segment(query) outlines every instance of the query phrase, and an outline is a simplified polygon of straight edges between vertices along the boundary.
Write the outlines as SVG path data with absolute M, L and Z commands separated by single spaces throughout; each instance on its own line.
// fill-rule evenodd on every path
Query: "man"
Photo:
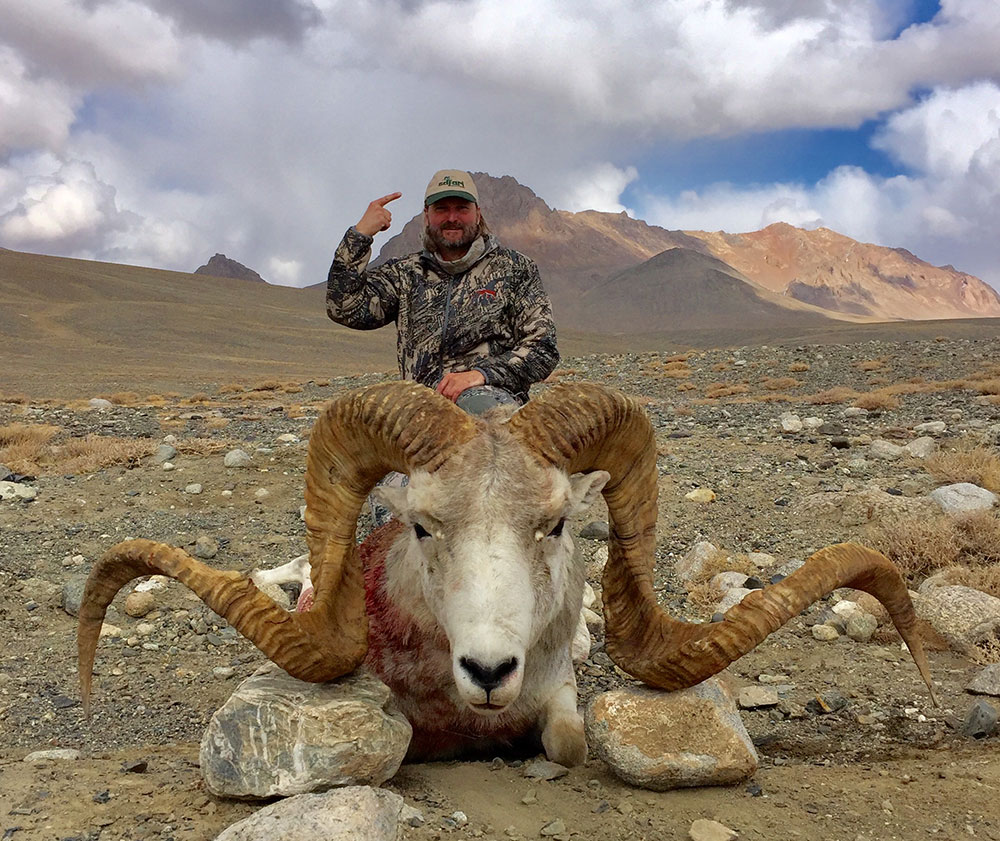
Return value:
M 373 237 L 391 226 L 391 214 L 386 205 L 402 196 L 397 192 L 372 201 L 358 223 L 348 230 L 337 249 L 327 278 L 327 313 L 333 321 L 355 329 L 374 329 L 395 321 L 397 328 L 397 355 L 402 377 L 426 384 L 455 402 L 470 388 L 489 386 L 511 393 L 520 403 L 526 402 L 530 385 L 547 377 L 559 359 L 550 305 L 534 262 L 516 251 L 502 247 L 490 233 L 480 210 L 477 188 L 468 172 L 446 169 L 434 174 L 424 195 L 424 250 L 368 270 Z

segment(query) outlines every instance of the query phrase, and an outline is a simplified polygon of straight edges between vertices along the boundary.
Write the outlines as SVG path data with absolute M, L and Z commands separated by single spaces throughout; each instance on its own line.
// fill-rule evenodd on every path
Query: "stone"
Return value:
M 706 564 L 717 556 L 721 552 L 715 545 L 707 541 L 698 541 L 677 563 L 675 569 L 677 576 L 684 581 L 690 581 L 698 577 L 702 572 Z
M 780 416 L 779 421 L 783 432 L 790 433 L 797 433 L 802 431 L 803 427 L 803 422 L 797 414 L 790 412 L 785 412 Z
M 995 506 L 1000 498 L 992 492 L 971 483 L 957 483 L 937 488 L 928 495 L 946 513 L 953 516 L 965 515 L 989 510 Z
M 609 537 L 609 527 L 607 521 L 593 521 L 585 525 L 580 531 L 579 536 L 584 539 L 597 540 L 607 540 Z
M 61 595 L 61 607 L 68 614 L 72 616 L 78 616 L 78 614 L 86 582 L 86 577 L 75 576 L 69 578 L 64 582 Z
M 197 558 L 208 560 L 216 557 L 220 546 L 216 540 L 206 535 L 200 535 L 196 540 L 192 553 Z
M 822 428 L 824 425 L 823 419 L 815 416 L 810 416 L 802 419 L 802 423 L 804 428 L 810 431 L 816 431 Z
M 262 798 L 293 795 L 347 785 L 380 784 L 396 774 L 408 747 L 413 730 L 403 716 L 389 707 L 391 691 L 365 668 L 332 682 L 321 684 L 301 682 L 269 663 L 242 682 L 222 708 L 214 714 L 201 741 L 200 763 L 208 790 L 221 797 Z
M 754 591 L 744 587 L 739 588 L 732 588 L 728 590 L 720 601 L 715 607 L 713 612 L 725 614 L 730 608 L 741 602 L 749 594 Z
M 875 617 L 863 612 L 858 612 L 849 617 L 847 621 L 846 634 L 849 638 L 857 642 L 865 643 L 870 642 L 876 631 L 879 623 Z
M 720 572 L 711 579 L 710 584 L 712 588 L 723 592 L 733 588 L 742 588 L 747 580 L 748 576 L 742 573 L 734 571 L 728 571 L 724 572 Z
M 927 436 L 940 436 L 947 430 L 947 426 L 945 422 L 941 421 L 932 421 L 919 424 L 913 428 L 918 435 Z
M 979 648 L 991 646 L 1000 635 L 1000 599 L 978 590 L 960 585 L 938 586 L 921 593 L 913 602 L 918 617 L 929 622 L 937 633 L 944 637 L 952 648 L 960 653 L 970 656 L 975 654 Z
M 567 830 L 565 823 L 562 819 L 558 818 L 547 823 L 540 828 L 539 834 L 544 837 L 551 837 L 565 835 Z
M 660 791 L 689 786 L 729 785 L 746 780 L 757 770 L 758 757 L 730 694 L 718 679 L 713 677 L 691 688 L 669 693 L 643 687 L 629 687 L 600 694 L 591 701 L 586 712 L 586 727 L 588 742 L 592 750 L 623 781 L 642 788 Z
M 74 749 L 48 749 L 33 752 L 24 757 L 24 762 L 30 762 L 28 763 L 55 761 L 73 761 L 81 759 L 81 751 Z
M 965 737 L 978 739 L 985 738 L 997 731 L 998 720 L 1000 720 L 1000 711 L 993 703 L 981 698 L 972 705 L 961 727 L 960 731 Z
M 145 616 L 155 607 L 156 601 L 155 597 L 151 591 L 134 591 L 129 593 L 125 600 L 124 609 L 126 614 L 134 618 L 140 618 Z
M 713 820 L 703 819 L 697 819 L 691 825 L 688 834 L 691 841 L 736 841 L 739 837 L 738 833 L 723 824 Z
M 685 494 L 685 499 L 698 503 L 710 503 L 716 501 L 716 495 L 712 490 L 705 488 L 698 488 Z
M 278 436 L 276 440 L 278 443 L 289 444 L 294 444 L 300 441 L 299 437 L 292 433 L 285 433 Z
M 252 459 L 246 452 L 241 449 L 234 449 L 227 453 L 224 459 L 224 466 L 228 468 L 245 468 L 252 465 Z
M 36 499 L 38 494 L 37 489 L 20 483 L 7 481 L 0 481 L 0 500 L 7 501 L 12 501 L 16 500 L 29 501 Z
M 974 677 L 966 687 L 966 691 L 975 694 L 987 695 L 1000 697 L 1000 663 L 996 663 L 986 667 Z
M 157 464 L 161 464 L 172 461 L 177 456 L 177 449 L 170 444 L 166 443 L 161 443 L 156 449 L 152 457 L 153 462 Z
M 754 565 L 759 570 L 769 569 L 777 564 L 777 559 L 771 554 L 759 552 L 749 552 L 747 556 L 748 561 Z
M 903 455 L 904 451 L 903 447 L 892 443 L 883 439 L 877 439 L 870 444 L 869 453 L 871 457 L 884 460 L 894 460 L 899 458 Z
M 536 760 L 525 765 L 522 772 L 524 776 L 533 779 L 551 781 L 566 776 L 569 772 L 568 768 L 560 764 L 546 760 Z
M 184 488 L 184 492 L 191 495 L 198 495 L 202 493 L 203 489 L 202 484 L 198 483 L 191 483 Z
M 829 519 L 844 526 L 858 526 L 885 519 L 932 517 L 939 512 L 938 504 L 926 497 L 909 497 L 893 495 L 876 487 L 869 486 L 860 491 L 845 491 L 810 494 L 799 501 L 795 507 L 795 513 L 803 522 L 819 519 Z
M 929 436 L 926 436 L 915 439 L 904 446 L 905 453 L 913 457 L 921 459 L 926 459 L 938 450 L 938 446 L 935 440 Z
M 398 841 L 403 835 L 403 824 L 411 816 L 403 798 L 393 792 L 367 786 L 350 786 L 325 793 L 305 793 L 287 798 L 262 809 L 225 829 L 214 841 L 317 841 Z
M 837 628 L 832 625 L 827 623 L 814 625 L 811 630 L 811 634 L 815 640 L 827 642 L 839 639 L 840 633 Z
M 869 410 L 859 407 L 849 407 L 844 409 L 842 414 L 846 418 L 852 418 L 867 417 L 869 413 Z
M 738 705 L 740 709 L 755 709 L 776 706 L 780 700 L 776 690 L 762 686 L 746 686 L 739 689 L 738 697 Z
M 114 408 L 114 404 L 109 400 L 102 398 L 91 398 L 88 402 L 89 408 L 100 410 L 108 410 Z

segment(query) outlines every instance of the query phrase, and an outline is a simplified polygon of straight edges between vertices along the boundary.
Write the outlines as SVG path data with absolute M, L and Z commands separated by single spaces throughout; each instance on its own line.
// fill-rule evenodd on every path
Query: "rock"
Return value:
M 691 825 L 688 834 L 691 841 L 736 841 L 739 837 L 738 833 L 716 821 L 705 819 L 697 819 Z
M 777 564 L 777 559 L 772 555 L 760 552 L 750 552 L 747 556 L 748 560 L 759 570 L 769 569 Z
M 856 614 L 863 612 L 857 602 L 844 598 L 832 606 L 832 611 L 846 621 Z
M 796 504 L 795 513 L 804 521 L 822 518 L 828 518 L 844 526 L 855 526 L 886 519 L 894 519 L 902 517 L 929 517 L 938 513 L 939 507 L 927 497 L 907 497 L 890 494 L 876 487 L 867 487 L 860 491 L 845 491 L 810 494 Z
M 87 402 L 90 408 L 98 410 L 108 410 L 114 408 L 114 404 L 109 400 L 102 398 L 92 398 Z
M 249 455 L 241 449 L 234 449 L 226 454 L 224 458 L 224 466 L 228 468 L 245 468 L 252 465 L 252 461 Z
M 859 612 L 847 618 L 846 635 L 851 639 L 858 642 L 865 643 L 870 641 L 878 627 L 878 622 L 876 618 L 863 612 Z
M 725 592 L 724 591 L 735 588 L 743 588 L 748 577 L 746 574 L 733 571 L 720 572 L 712 578 L 709 585 L 714 589 Z
M 932 491 L 928 496 L 946 513 L 953 516 L 970 514 L 990 510 L 998 501 L 997 495 L 988 490 L 971 483 L 958 483 L 941 487 Z
M 790 412 L 785 412 L 780 416 L 779 421 L 783 432 L 790 433 L 797 433 L 802 431 L 803 427 L 803 422 L 797 414 Z
M 175 465 L 171 462 L 167 461 L 162 464 L 162 470 L 166 472 L 174 471 Z
M 839 639 L 840 633 L 837 628 L 830 624 L 825 623 L 814 625 L 811 630 L 812 635 L 815 640 L 826 642 L 833 641 Z
M 756 751 L 734 705 L 733 699 L 716 677 L 691 688 L 669 693 L 642 687 L 626 688 L 603 693 L 592 700 L 586 712 L 587 737 L 591 749 L 626 783 L 653 790 L 667 790 L 680 787 L 711 785 L 727 785 L 743 781 L 753 775 L 758 763 Z
M 156 449 L 152 457 L 153 462 L 157 464 L 161 464 L 172 461 L 177 456 L 177 449 L 170 444 L 166 443 L 161 443 Z
M 818 694 L 806 704 L 806 710 L 815 714 L 828 714 L 840 711 L 849 705 L 848 699 L 834 689 L 823 693 Z
M 905 453 L 913 457 L 921 459 L 927 458 L 938 450 L 938 445 L 932 437 L 926 436 L 915 439 L 904 446 Z
M 81 759 L 81 751 L 73 749 L 48 749 L 33 752 L 24 757 L 24 762 L 34 763 L 35 762 L 60 761 L 73 761 Z
M 265 488 L 258 488 L 254 494 L 255 499 L 260 500 L 265 499 L 270 496 L 270 491 Z
M 216 557 L 220 546 L 216 540 L 206 535 L 200 535 L 196 540 L 192 553 L 196 557 L 202 559 L 211 559 Z
M 874 616 L 880 626 L 891 620 L 890 619 L 888 612 L 877 598 L 866 592 L 847 588 L 837 591 L 844 594 L 844 598 L 857 604 L 861 610 L 870 615 Z
M 549 837 L 565 835 L 567 830 L 565 823 L 562 819 L 558 818 L 542 826 L 539 831 L 539 834 L 544 837 Z
M 268 806 L 226 829 L 216 837 L 215 841 L 308 841 L 397 841 L 403 835 L 403 824 L 410 812 L 401 796 L 387 790 L 365 786 L 351 786 L 320 794 L 299 794 Z
M 960 732 L 966 737 L 978 739 L 987 737 L 996 732 L 1000 711 L 995 705 L 984 699 L 978 699 L 971 707 L 961 728 Z
M 607 521 L 591 521 L 581 529 L 579 536 L 584 539 L 597 540 L 607 540 L 609 537 L 609 527 Z
M 136 618 L 140 618 L 146 616 L 155 606 L 156 600 L 152 592 L 146 591 L 133 591 L 126 596 L 124 607 L 125 613 L 130 616 Z
M 721 552 L 715 545 L 707 541 L 699 541 L 676 564 L 675 572 L 680 579 L 688 582 L 698 577 L 702 572 L 706 564 L 717 556 Z
M 0 463 L 0 481 L 13 481 L 14 474 L 7 465 Z
M 966 691 L 975 694 L 987 695 L 1000 697 L 1000 663 L 996 663 L 988 666 L 976 675 L 966 687 Z
M 710 503 L 716 500 L 716 495 L 712 490 L 705 488 L 698 488 L 685 494 L 685 499 L 698 503 Z
M 568 768 L 560 764 L 546 760 L 537 760 L 526 764 L 522 772 L 525 777 L 532 779 L 551 781 L 566 776 L 569 772 Z
M 191 483 L 184 488 L 184 492 L 188 494 L 194 495 L 198 495 L 202 493 L 203 489 L 202 484 L 198 483 Z
M 867 417 L 869 413 L 867 409 L 856 407 L 849 407 L 844 409 L 842 414 L 846 418 L 852 418 Z
M 289 444 L 294 444 L 300 441 L 299 437 L 292 433 L 285 433 L 278 436 L 276 440 L 278 443 Z
M 978 647 L 991 645 L 1000 635 L 1000 599 L 978 590 L 963 586 L 952 585 L 933 587 L 913 601 L 917 616 L 929 622 L 935 630 L 957 651 L 966 655 L 973 655 Z
M 760 686 L 746 686 L 739 689 L 738 696 L 738 705 L 740 709 L 755 709 L 776 706 L 779 702 L 778 694 L 776 690 Z
M 947 427 L 945 422 L 941 421 L 932 421 L 919 424 L 913 428 L 918 435 L 927 436 L 940 436 L 946 431 Z
M 802 419 L 802 423 L 804 428 L 810 431 L 816 431 L 821 429 L 824 425 L 823 419 L 815 416 L 811 416 Z
M 874 458 L 885 460 L 894 460 L 900 458 L 904 453 L 904 448 L 883 439 L 877 439 L 871 443 L 869 450 L 869 454 Z
M 836 437 L 845 435 L 845 429 L 842 423 L 832 422 L 826 421 L 818 428 L 818 432 L 822 435 Z
M 67 579 L 62 588 L 61 601 L 61 607 L 68 614 L 72 616 L 78 616 L 80 606 L 86 582 L 86 577 L 75 576 Z
M 7 481 L 0 481 L 0 500 L 9 501 L 17 500 L 30 501 L 36 499 L 39 492 L 35 488 L 19 483 Z
M 269 663 L 241 684 L 222 708 L 214 714 L 201 741 L 200 762 L 207 787 L 215 795 L 238 798 L 261 798 L 292 795 L 346 785 L 380 784 L 395 775 L 410 743 L 411 727 L 401 714 L 386 709 L 391 693 L 373 674 L 363 669 L 333 682 L 322 684 L 301 682 Z
M 720 601 L 715 607 L 713 612 L 725 614 L 729 609 L 739 603 L 748 595 L 754 591 L 744 587 L 739 588 L 732 588 L 728 590 Z

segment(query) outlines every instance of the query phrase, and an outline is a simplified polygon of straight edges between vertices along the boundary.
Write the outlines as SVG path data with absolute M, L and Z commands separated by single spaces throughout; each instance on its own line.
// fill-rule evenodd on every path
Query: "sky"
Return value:
M 436 169 L 455 168 L 514 176 L 556 209 L 619 211 L 669 229 L 751 231 L 781 220 L 804 228 L 827 227 L 866 242 L 905 248 L 936 265 L 950 264 L 1000 287 L 1000 2 L 990 0 L 364 0 L 0 0 L 0 247 L 192 272 L 218 251 L 258 271 L 269 282 L 295 286 L 323 282 L 336 244 L 372 199 L 399 190 L 393 233 L 422 208 L 423 189 Z

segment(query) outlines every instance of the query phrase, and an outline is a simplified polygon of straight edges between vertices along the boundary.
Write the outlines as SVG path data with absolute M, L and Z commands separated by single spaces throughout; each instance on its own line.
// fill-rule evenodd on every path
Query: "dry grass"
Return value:
M 785 390 L 799 387 L 803 384 L 798 380 L 792 377 L 765 377 L 761 384 L 764 389 L 771 391 Z
M 744 555 L 730 555 L 722 550 L 720 550 L 705 562 L 699 574 L 693 579 L 688 587 L 687 602 L 693 614 L 702 619 L 708 619 L 723 594 L 720 590 L 712 587 L 710 582 L 719 572 L 734 571 L 749 575 L 757 574 L 757 568 Z
M 13 471 L 27 475 L 86 474 L 117 464 L 131 465 L 153 451 L 154 444 L 146 439 L 126 439 L 89 435 L 83 438 L 59 439 L 61 431 L 57 426 L 13 424 L 0 428 L 0 460 Z
M 705 398 L 710 399 L 715 399 L 732 396 L 749 392 L 749 386 L 742 384 L 713 383 L 705 387 Z
M 267 380 L 256 383 L 250 390 L 257 391 L 275 391 L 279 390 L 284 386 L 281 382 L 274 380 Z
M 935 453 L 925 461 L 925 469 L 935 478 L 945 484 L 968 482 L 995 492 L 1000 492 L 1000 456 L 995 449 L 979 446 L 972 446 L 963 448 Z
M 329 387 L 331 383 L 330 379 L 325 378 L 313 380 L 313 384 L 317 387 Z M 562 369 L 569 373 L 576 373 L 575 370 L 569 369 Z
M 233 442 L 211 438 L 186 438 L 177 441 L 174 445 L 178 452 L 187 455 L 211 455 L 231 449 Z
M 111 403 L 122 406 L 133 407 L 141 405 L 141 398 L 135 391 L 122 391 L 105 396 Z
M 821 405 L 845 403 L 850 401 L 856 397 L 858 393 L 852 388 L 845 386 L 836 386 L 809 396 L 804 396 L 803 401 L 816 405 Z
M 16 394 L 6 394 L 0 393 L 0 403 L 3 403 L 15 405 L 25 405 L 29 400 L 24 395 Z
M 684 392 L 697 390 L 697 386 L 693 382 L 689 381 L 685 381 L 677 384 L 675 388 L 680 392 Z
M 290 394 L 299 393 L 303 391 L 303 388 L 297 383 L 287 383 L 282 386 L 283 393 Z
M 183 401 L 184 403 L 189 405 L 204 404 L 211 402 L 212 400 L 211 396 L 203 392 L 199 392 L 192 395 Z
M 885 364 L 885 361 L 880 359 L 872 359 L 870 360 L 862 360 L 856 363 L 856 367 L 863 371 L 870 371 L 879 370 L 883 368 Z
M 711 370 L 714 372 L 720 372 L 725 371 L 730 369 L 730 364 L 724 361 L 716 363 L 711 366 Z
M 38 459 L 45 450 L 49 443 L 61 430 L 58 426 L 40 424 L 36 425 L 15 423 L 0 427 L 0 462 L 6 465 L 13 472 L 28 475 L 39 475 Z
M 881 410 L 889 410 L 899 408 L 901 404 L 900 399 L 895 395 L 885 390 L 876 391 L 860 394 L 851 401 L 853 405 L 859 408 L 876 411 Z
M 972 388 L 982 395 L 1000 395 L 1000 378 L 995 379 L 985 380 L 975 382 Z
M 788 370 L 793 373 L 800 373 L 809 371 L 811 366 L 807 363 L 803 362 L 795 362 L 788 365 Z
M 955 521 L 945 514 L 933 517 L 901 517 L 883 520 L 870 527 L 865 538 L 865 542 L 891 559 L 909 579 L 921 579 L 941 569 L 955 564 L 962 553 L 962 542 Z

